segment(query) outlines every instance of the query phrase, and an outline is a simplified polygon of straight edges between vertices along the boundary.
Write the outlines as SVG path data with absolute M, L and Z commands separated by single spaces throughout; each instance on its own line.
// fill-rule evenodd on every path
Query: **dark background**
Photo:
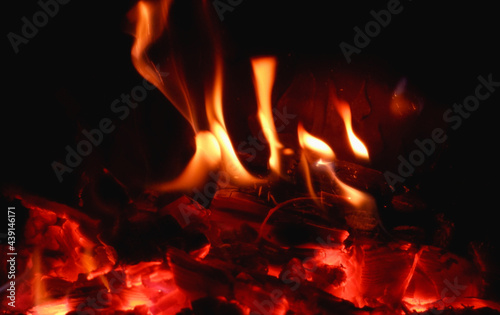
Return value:
M 179 147 L 180 139 L 192 139 L 192 134 L 183 119 L 158 91 L 153 91 L 126 120 L 120 122 L 110 110 L 111 102 L 143 81 L 133 66 L 129 54 L 134 39 L 127 32 L 127 14 L 136 1 L 110 1 L 94 2 L 73 0 L 59 8 L 59 13 L 15 54 L 6 36 L 10 31 L 21 35 L 22 17 L 30 19 L 40 8 L 35 1 L 9 1 L 2 10 L 3 30 L 2 86 L 3 90 L 1 119 L 3 155 L 1 170 L 2 189 L 18 187 L 24 191 L 75 206 L 82 172 L 91 172 L 104 166 L 129 187 L 139 190 L 148 181 L 180 170 L 175 163 L 189 158 L 193 148 L 188 145 Z M 352 67 L 362 60 L 384 60 L 389 69 L 405 75 L 425 96 L 434 100 L 431 112 L 437 114 L 433 118 L 439 121 L 444 110 L 474 92 L 478 75 L 493 74 L 494 80 L 500 81 L 498 37 L 500 20 L 496 6 L 485 1 L 465 3 L 437 3 L 429 1 L 402 1 L 403 9 L 359 55 L 353 55 Z M 496 91 L 456 132 L 449 132 L 449 141 L 417 173 L 418 177 L 406 183 L 422 188 L 422 196 L 431 207 L 446 214 L 456 225 L 458 243 L 470 240 L 497 240 L 498 182 L 498 111 L 500 91 Z M 217 20 L 215 8 L 212 12 L 224 36 L 232 41 L 232 47 L 241 60 L 255 54 L 275 54 L 279 56 L 292 56 L 297 60 L 336 59 L 344 63 L 339 47 L 341 41 L 352 43 L 354 26 L 363 27 L 371 18 L 369 11 L 385 9 L 388 1 L 306 1 L 273 1 L 245 0 L 232 11 L 224 13 L 224 21 Z M 75 147 L 81 136 L 80 129 L 93 129 L 105 117 L 112 118 L 118 130 L 105 137 L 103 143 L 70 174 L 65 174 L 63 183 L 59 183 L 51 167 L 53 161 L 64 161 L 66 144 Z M 387 162 L 372 166 L 383 171 L 397 156 L 378 158 Z M 197 5 L 196 1 L 186 1 L 184 6 Z M 197 22 L 185 20 L 186 28 Z M 173 158 L 172 167 L 164 162 Z

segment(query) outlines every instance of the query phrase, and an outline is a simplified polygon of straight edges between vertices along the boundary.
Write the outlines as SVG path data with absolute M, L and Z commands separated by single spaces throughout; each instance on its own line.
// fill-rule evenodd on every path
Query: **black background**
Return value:
M 18 54 L 14 53 L 6 35 L 10 32 L 21 34 L 22 16 L 30 18 L 40 9 L 35 1 L 12 1 L 5 3 L 2 12 L 3 27 L 2 106 L 1 120 L 2 148 L 1 180 L 3 188 L 18 187 L 25 191 L 75 206 L 81 172 L 98 166 L 110 169 L 116 177 L 132 187 L 138 188 L 152 178 L 157 178 L 170 167 L 163 162 L 169 155 L 186 161 L 193 148 L 174 149 L 179 140 L 192 136 L 182 118 L 158 91 L 152 91 L 126 121 L 120 122 L 109 109 L 112 101 L 142 82 L 142 78 L 132 66 L 130 54 L 133 38 L 127 32 L 126 14 L 134 6 L 135 0 L 94 2 L 73 0 L 59 8 L 59 13 L 48 22 L 29 43 L 20 45 Z M 359 60 L 373 56 L 383 60 L 394 69 L 408 77 L 425 93 L 442 104 L 443 110 L 434 110 L 439 113 L 472 93 L 477 84 L 477 76 L 492 74 L 495 80 L 500 81 L 498 40 L 500 20 L 496 6 L 485 1 L 463 3 L 447 2 L 401 1 L 404 9 L 359 55 L 353 55 L 353 66 Z M 417 182 L 425 188 L 424 197 L 428 203 L 456 223 L 458 241 L 496 239 L 498 200 L 498 111 L 500 91 L 496 91 L 456 132 L 451 133 L 443 154 L 435 158 L 438 168 L 431 169 L 428 162 L 421 170 Z M 370 10 L 386 9 L 387 1 L 348 2 L 320 1 L 274 1 L 244 0 L 231 12 L 225 12 L 223 21 L 217 20 L 215 9 L 211 12 L 219 23 L 222 30 L 242 57 L 263 53 L 281 56 L 291 54 L 298 58 L 313 59 L 318 56 L 343 60 L 338 43 L 345 41 L 352 43 L 354 25 L 362 27 L 371 19 Z M 64 182 L 59 183 L 51 167 L 52 161 L 64 161 L 66 144 L 75 147 L 82 128 L 95 128 L 104 116 L 112 119 L 119 130 L 107 136 L 102 144 L 71 174 L 66 174 Z M 186 6 L 198 4 L 194 1 L 187 1 Z

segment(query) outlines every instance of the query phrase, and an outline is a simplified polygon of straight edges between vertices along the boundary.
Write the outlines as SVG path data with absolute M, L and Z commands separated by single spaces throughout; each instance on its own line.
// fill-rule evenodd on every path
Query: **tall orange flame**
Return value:
M 170 70 L 167 82 L 162 75 L 159 66 L 155 66 L 149 58 L 148 53 L 150 46 L 156 42 L 168 28 L 168 16 L 173 0 L 165 0 L 156 2 L 150 2 L 140 1 L 132 13 L 132 17 L 137 19 L 135 30 L 135 40 L 132 50 L 132 59 L 135 67 L 144 78 L 154 84 L 176 107 L 190 123 L 195 133 L 196 143 L 196 150 L 194 155 L 184 171 L 174 180 L 157 186 L 158 190 L 167 191 L 186 190 L 198 186 L 203 183 L 210 171 L 220 167 L 234 183 L 243 184 L 250 184 L 263 181 L 248 172 L 239 160 L 228 134 L 223 115 L 223 74 L 222 57 L 219 49 L 215 46 L 215 71 L 212 83 L 205 93 L 205 109 L 209 130 L 199 130 L 200 126 L 196 119 L 202 117 L 194 109 L 183 73 L 179 67 L 175 54 L 170 54 L 162 64 Z M 268 102 L 264 91 L 262 97 L 263 105 L 260 116 L 264 115 L 263 119 L 272 119 L 270 104 L 270 90 Z M 273 148 L 277 146 L 276 135 L 268 132 L 271 127 L 266 126 L 265 134 Z M 279 169 L 277 151 L 272 148 L 271 161 L 272 169 Z M 265 75 L 271 76 L 270 85 L 272 85 L 274 71 L 268 71 Z M 269 82 L 261 86 L 264 89 Z M 214 45 L 218 43 L 214 39 Z
M 254 58 L 251 60 L 254 76 L 254 82 L 258 103 L 258 117 L 265 137 L 269 143 L 270 151 L 269 165 L 272 171 L 278 174 L 281 174 L 280 157 L 280 150 L 283 146 L 279 141 L 274 123 L 272 111 L 272 88 L 274 83 L 276 67 L 276 59 L 273 57 L 261 57 L 259 58 Z
M 159 68 L 150 59 L 147 53 L 150 47 L 163 33 L 167 28 L 168 16 L 173 0 L 163 0 L 155 2 L 139 1 L 136 7 L 131 13 L 131 19 L 137 19 L 135 29 L 135 41 L 132 47 L 131 55 L 133 63 L 138 72 L 148 81 L 155 85 L 172 103 L 187 120 L 195 131 L 198 129 L 196 122 L 195 112 L 192 108 L 193 106 L 182 71 L 178 67 L 176 60 L 172 55 L 166 61 L 172 71 L 167 74 L 169 78 L 168 83 L 164 81 L 164 76 Z
M 334 103 L 340 115 L 344 122 L 349 142 L 354 153 L 358 158 L 365 160 L 369 160 L 369 156 L 368 151 L 366 147 L 363 143 L 355 134 L 353 130 L 352 123 L 352 119 L 350 105 L 346 101 L 334 99 Z
M 217 140 L 221 150 L 222 166 L 224 171 L 227 172 L 232 181 L 241 184 L 248 184 L 261 181 L 249 173 L 240 162 L 233 147 L 227 131 L 223 115 L 223 79 L 222 62 L 220 56 L 216 56 L 215 75 L 213 88 L 211 92 L 207 93 L 206 102 L 206 112 L 211 131 Z
M 329 161 L 333 161 L 335 155 L 332 149 L 324 142 L 318 138 L 307 132 L 300 122 L 297 129 L 299 143 L 302 149 L 301 160 L 300 164 L 302 168 L 306 182 L 306 185 L 308 189 L 310 196 L 317 200 L 317 195 L 313 187 L 309 163 L 314 163 L 319 160 L 323 159 Z M 321 202 L 315 202 L 320 206 L 321 206 Z

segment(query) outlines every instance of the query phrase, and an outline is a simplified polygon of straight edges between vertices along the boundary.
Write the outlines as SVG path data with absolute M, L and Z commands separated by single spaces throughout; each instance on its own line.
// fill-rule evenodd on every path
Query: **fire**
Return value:
M 353 130 L 352 123 L 351 110 L 349 104 L 343 100 L 339 100 L 335 98 L 334 103 L 338 111 L 344 122 L 348 138 L 352 149 L 355 156 L 363 160 L 369 160 L 369 156 L 368 151 L 366 147 L 362 141 L 356 136 Z
M 151 2 L 140 1 L 132 13 L 132 18 L 137 20 L 135 34 L 136 39 L 132 48 L 132 59 L 137 70 L 144 78 L 154 84 L 176 107 L 191 125 L 195 133 L 196 145 L 195 153 L 183 172 L 175 179 L 155 187 L 160 190 L 165 191 L 185 190 L 201 185 L 209 172 L 217 168 L 222 169 L 232 182 L 241 185 L 250 185 L 263 180 L 249 173 L 239 160 L 226 128 L 223 111 L 223 65 L 220 53 L 216 53 L 215 60 L 214 75 L 211 83 L 206 85 L 205 104 L 206 124 L 201 120 L 204 116 L 202 112 L 196 112 L 196 107 L 188 91 L 188 85 L 176 59 L 175 55 L 171 54 L 163 66 L 169 69 L 169 76 L 165 81 L 161 74 L 160 65 L 155 65 L 148 56 L 149 47 L 161 36 L 168 27 L 168 16 L 172 1 L 165 1 Z M 271 151 L 269 162 L 272 171 L 279 173 L 279 154 L 278 150 L 281 146 L 278 141 L 272 118 L 271 93 L 274 76 L 275 61 L 272 57 L 254 60 L 256 89 L 258 94 L 259 106 L 258 116 L 261 122 L 264 134 L 269 143 Z M 200 126 L 208 125 L 208 130 L 201 130 Z
M 194 130 L 198 129 L 195 119 L 192 100 L 189 95 L 186 82 L 182 73 L 177 67 L 176 60 L 170 60 L 169 63 L 173 71 L 169 72 L 168 81 L 166 83 L 158 66 L 151 61 L 148 55 L 148 50 L 153 43 L 162 35 L 167 28 L 169 11 L 174 0 L 163 0 L 154 2 L 144 1 L 139 1 L 136 7 L 130 14 L 130 19 L 135 21 L 136 25 L 134 34 L 135 38 L 131 53 L 133 63 L 138 72 L 147 80 L 156 86 L 172 103 L 186 119 L 191 125 Z
M 298 138 L 300 146 L 304 150 L 306 154 L 312 154 L 311 159 L 320 160 L 318 159 L 329 161 L 333 161 L 335 155 L 332 149 L 323 141 L 307 132 L 301 123 L 299 123 L 297 131 L 298 131 Z
M 267 178 L 255 175 L 240 160 L 231 140 L 224 115 L 224 65 L 220 47 L 215 47 L 213 74 L 203 88 L 203 107 L 196 106 L 175 53 L 165 56 L 163 64 L 155 64 L 148 55 L 150 49 L 168 30 L 168 17 L 173 0 L 139 1 L 131 16 L 135 21 L 135 39 L 131 54 L 136 70 L 169 99 L 191 125 L 195 141 L 195 152 L 177 178 L 155 187 L 162 192 L 189 191 L 204 184 L 212 171 L 221 170 L 236 188 L 227 189 L 202 206 L 186 196 L 164 207 L 145 211 L 131 200 L 125 216 L 106 222 L 108 230 L 101 234 L 99 221 L 78 210 L 51 204 L 58 211 L 36 207 L 24 201 L 26 207 L 30 209 L 30 217 L 26 225 L 27 265 L 24 277 L 30 280 L 23 288 L 18 280 L 22 310 L 31 314 L 65 314 L 69 312 L 110 313 L 117 311 L 138 314 L 166 314 L 207 313 L 251 314 L 265 311 L 272 314 L 305 313 L 366 312 L 360 308 L 368 306 L 376 313 L 409 310 L 424 311 L 435 305 L 445 307 L 463 302 L 500 309 L 500 305 L 468 297 L 479 296 L 481 278 L 474 273 L 472 263 L 450 254 L 446 256 L 440 248 L 398 240 L 389 240 L 369 236 L 380 232 L 374 227 L 382 227 L 375 199 L 366 192 L 349 186 L 339 170 L 343 165 L 327 142 L 307 131 L 301 122 L 297 127 L 298 147 L 284 148 L 274 123 L 272 94 L 276 76 L 277 61 L 275 57 L 256 57 L 250 59 L 257 105 L 256 115 L 269 149 Z M 152 228 L 152 244 L 143 245 L 159 250 L 158 254 L 138 262 L 130 257 L 116 257 L 123 234 L 143 231 L 143 225 L 162 218 L 159 230 Z M 334 97 L 333 103 L 342 119 L 351 149 L 357 158 L 370 161 L 367 147 L 354 132 L 350 104 Z M 293 229 L 292 234 L 303 227 L 307 238 L 288 236 L 290 225 Z M 286 160 L 298 163 L 302 174 L 295 174 Z M 284 170 L 292 172 L 294 180 L 283 177 Z M 162 68 L 170 70 L 168 79 L 161 75 Z M 90 226 L 82 225 L 70 213 L 79 213 L 76 217 Z M 109 237 L 116 250 L 104 242 Z M 267 203 L 260 195 L 267 189 Z M 278 220 L 269 220 L 272 215 L 282 215 Z M 301 180 L 305 181 L 305 187 L 295 187 Z M 226 215 L 231 218 L 221 225 Z
M 222 163 L 223 168 L 234 182 L 241 184 L 249 184 L 261 181 L 249 173 L 241 163 L 238 158 L 232 144 L 226 128 L 223 113 L 223 73 L 221 57 L 216 57 L 216 68 L 213 89 L 211 93 L 207 93 L 206 102 L 206 110 L 208 119 L 212 133 L 215 137 L 220 147 Z
M 322 209 L 323 205 L 319 200 L 313 184 L 313 178 L 314 170 L 318 170 L 324 172 L 331 179 L 336 192 L 340 196 L 346 199 L 355 209 L 345 212 L 345 218 L 348 224 L 353 228 L 361 230 L 372 230 L 379 224 L 378 211 L 374 198 L 368 194 L 352 187 L 346 184 L 339 179 L 335 173 L 334 166 L 335 155 L 332 149 L 323 141 L 307 132 L 301 124 L 298 125 L 298 133 L 299 143 L 303 151 L 301 159 L 301 165 L 305 177 L 306 185 L 310 195 Z
M 279 159 L 280 150 L 283 146 L 279 141 L 273 119 L 271 99 L 273 83 L 274 82 L 276 63 L 276 59 L 272 57 L 263 57 L 259 58 L 255 58 L 251 60 L 254 74 L 254 82 L 258 103 L 258 117 L 264 134 L 270 146 L 270 154 L 269 163 L 271 170 L 280 175 L 280 157 Z
M 179 190 L 186 190 L 200 185 L 204 182 L 209 171 L 216 169 L 220 163 L 221 155 L 219 143 L 213 134 L 207 131 L 201 131 L 196 136 L 196 152 L 181 175 L 173 181 L 162 184 L 157 187 L 160 190 L 166 191 Z
M 362 209 L 372 216 L 375 215 L 376 207 L 375 203 L 372 197 L 367 194 L 349 186 L 342 182 L 335 174 L 333 162 L 335 155 L 332 149 L 323 141 L 307 132 L 301 124 L 298 125 L 298 133 L 299 143 L 304 151 L 303 157 L 310 160 L 315 158 L 314 165 L 319 168 L 323 168 L 325 171 L 340 189 L 340 193 L 352 204 L 359 209 Z M 305 164 L 306 172 L 306 181 L 309 191 L 312 196 L 317 196 L 312 186 L 311 175 L 309 171 L 309 167 Z
M 330 162 L 326 162 L 322 160 L 317 161 L 317 166 L 321 166 L 325 168 L 330 176 L 336 183 L 341 189 L 342 193 L 351 203 L 357 207 L 374 207 L 374 203 L 369 201 L 373 199 L 369 195 L 347 185 L 338 179 L 333 169 L 333 164 Z
M 301 165 L 306 182 L 309 194 L 315 199 L 313 200 L 318 200 L 317 195 L 313 186 L 309 163 L 316 163 L 316 161 L 321 161 L 324 159 L 328 161 L 333 161 L 335 155 L 332 149 L 323 141 L 307 132 L 301 123 L 299 123 L 297 128 L 299 144 L 303 150 L 301 157 Z M 316 203 L 321 206 L 321 202 L 317 201 Z

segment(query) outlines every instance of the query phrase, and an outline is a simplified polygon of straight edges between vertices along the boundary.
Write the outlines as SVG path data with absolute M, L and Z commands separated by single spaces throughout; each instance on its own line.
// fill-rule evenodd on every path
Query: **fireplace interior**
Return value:
M 253 1 L 198 1 L 144 0 L 104 4 L 70 3 L 15 56 L 6 71 L 13 100 L 2 120 L 6 160 L 3 165 L 1 236 L 1 302 L 3 314 L 288 314 L 500 314 L 500 286 L 498 222 L 495 218 L 498 170 L 495 152 L 498 49 L 491 36 L 498 25 L 491 7 L 481 3 L 473 5 L 386 1 L 367 3 L 300 3 Z M 455 107 L 476 96 L 477 107 L 464 113 Z M 27 9 L 12 3 L 13 26 Z M 346 57 L 341 43 L 350 43 L 357 51 Z M 369 23 L 379 26 L 364 38 L 356 32 L 370 30 Z

